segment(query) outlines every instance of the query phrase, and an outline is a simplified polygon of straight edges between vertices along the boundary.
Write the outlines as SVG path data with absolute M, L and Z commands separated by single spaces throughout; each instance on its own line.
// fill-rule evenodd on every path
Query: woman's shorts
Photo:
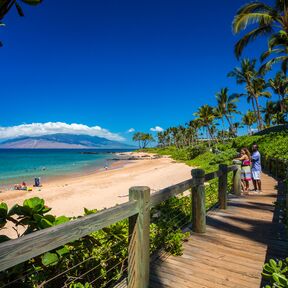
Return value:
M 241 179 L 246 181 L 250 181 L 251 179 L 251 170 L 250 166 L 242 166 L 241 169 Z

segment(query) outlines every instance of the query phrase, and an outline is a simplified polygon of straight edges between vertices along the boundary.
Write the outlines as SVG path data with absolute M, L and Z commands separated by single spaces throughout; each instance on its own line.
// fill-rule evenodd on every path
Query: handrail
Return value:
M 169 199 L 170 198 L 178 195 L 188 190 L 192 187 L 192 182 L 193 184 L 192 178 L 182 182 L 169 187 L 163 189 L 158 191 L 151 195 L 151 203 L 150 208 L 154 207 L 164 201 Z
M 204 182 L 209 181 L 215 178 L 219 178 L 218 196 L 221 210 L 227 208 L 227 173 L 233 171 L 233 192 L 237 195 L 241 194 L 240 185 L 240 168 L 236 165 L 227 166 L 219 164 L 219 170 L 207 174 L 201 169 L 193 169 L 192 172 L 193 177 L 177 184 L 160 190 L 150 196 L 150 187 L 132 187 L 129 191 L 129 202 L 102 211 L 96 214 L 88 215 L 66 223 L 29 234 L 17 239 L 8 241 L 0 244 L 0 272 L 25 261 L 66 244 L 124 219 L 129 218 L 129 235 L 133 235 L 129 238 L 128 275 L 129 282 L 129 274 L 134 276 L 133 282 L 137 286 L 129 285 L 127 287 L 148 287 L 147 281 L 149 281 L 149 240 L 150 209 L 162 202 L 174 196 L 176 196 L 192 188 L 192 201 L 193 229 L 195 232 L 204 233 L 206 225 L 205 190 Z M 133 259 L 133 265 L 129 263 L 129 259 Z M 148 248 L 143 250 L 144 247 Z
M 269 157 L 262 156 L 262 165 L 265 170 L 270 174 L 277 178 L 284 178 L 288 176 L 288 159 L 273 158 Z M 281 171 L 281 168 L 285 168 L 283 169 Z
M 72 241 L 79 239 L 82 237 L 122 220 L 132 216 L 138 213 L 137 201 L 131 201 L 102 211 L 96 214 L 88 215 L 66 223 L 31 233 L 20 238 L 7 241 L 0 244 L 0 272 L 25 261 L 44 253 L 52 250 Z

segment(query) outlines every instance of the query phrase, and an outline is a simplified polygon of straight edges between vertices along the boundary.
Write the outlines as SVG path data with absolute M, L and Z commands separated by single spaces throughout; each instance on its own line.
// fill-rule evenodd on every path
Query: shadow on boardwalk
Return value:
M 151 276 L 150 287 L 202 287 L 213 288 L 222 287 L 245 288 L 262 287 L 263 283 L 261 277 L 262 266 L 266 260 L 272 257 L 282 257 L 287 254 L 288 243 L 284 239 L 284 230 L 283 226 L 279 221 L 279 214 L 274 205 L 277 197 L 281 197 L 281 193 L 277 194 L 277 182 L 271 177 L 263 174 L 263 184 L 264 190 L 262 194 L 252 194 L 248 196 L 237 198 L 232 196 L 229 200 L 227 210 L 215 210 L 208 213 L 207 220 L 207 233 L 201 235 L 192 233 L 189 241 L 184 243 L 184 250 L 182 256 L 168 256 L 158 260 L 151 265 Z

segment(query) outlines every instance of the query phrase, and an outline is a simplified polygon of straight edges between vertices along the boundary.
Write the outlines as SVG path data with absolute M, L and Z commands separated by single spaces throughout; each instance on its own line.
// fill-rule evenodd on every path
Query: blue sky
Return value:
M 23 124 L 52 122 L 77 123 L 89 126 L 99 126 L 121 135 L 129 140 L 130 136 L 126 131 L 131 128 L 141 131 L 147 131 L 156 125 L 165 128 L 187 122 L 200 105 L 207 104 L 214 105 L 214 94 L 225 86 L 229 87 L 231 92 L 241 92 L 242 87 L 236 86 L 235 81 L 226 77 L 227 73 L 238 64 L 233 53 L 233 46 L 238 38 L 231 33 L 231 24 L 235 11 L 248 0 L 195 1 L 187 0 L 147 0 L 131 1 L 125 0 L 85 1 L 63 0 L 55 2 L 46 0 L 43 4 L 36 7 L 23 6 L 25 17 L 20 18 L 13 9 L 4 20 L 6 27 L 0 29 L 0 36 L 5 46 L 0 49 L 1 65 L 1 103 L 0 126 L 5 127 Z M 264 49 L 265 39 L 252 45 L 245 51 L 244 56 L 255 57 Z M 247 109 L 246 100 L 242 99 L 239 105 L 243 114 Z

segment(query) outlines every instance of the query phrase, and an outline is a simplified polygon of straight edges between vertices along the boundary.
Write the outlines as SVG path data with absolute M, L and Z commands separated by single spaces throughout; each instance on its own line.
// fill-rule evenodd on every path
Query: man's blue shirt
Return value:
M 252 157 L 252 170 L 255 171 L 261 171 L 261 156 L 259 152 L 260 151 L 257 151 L 253 152 L 251 159 Z

